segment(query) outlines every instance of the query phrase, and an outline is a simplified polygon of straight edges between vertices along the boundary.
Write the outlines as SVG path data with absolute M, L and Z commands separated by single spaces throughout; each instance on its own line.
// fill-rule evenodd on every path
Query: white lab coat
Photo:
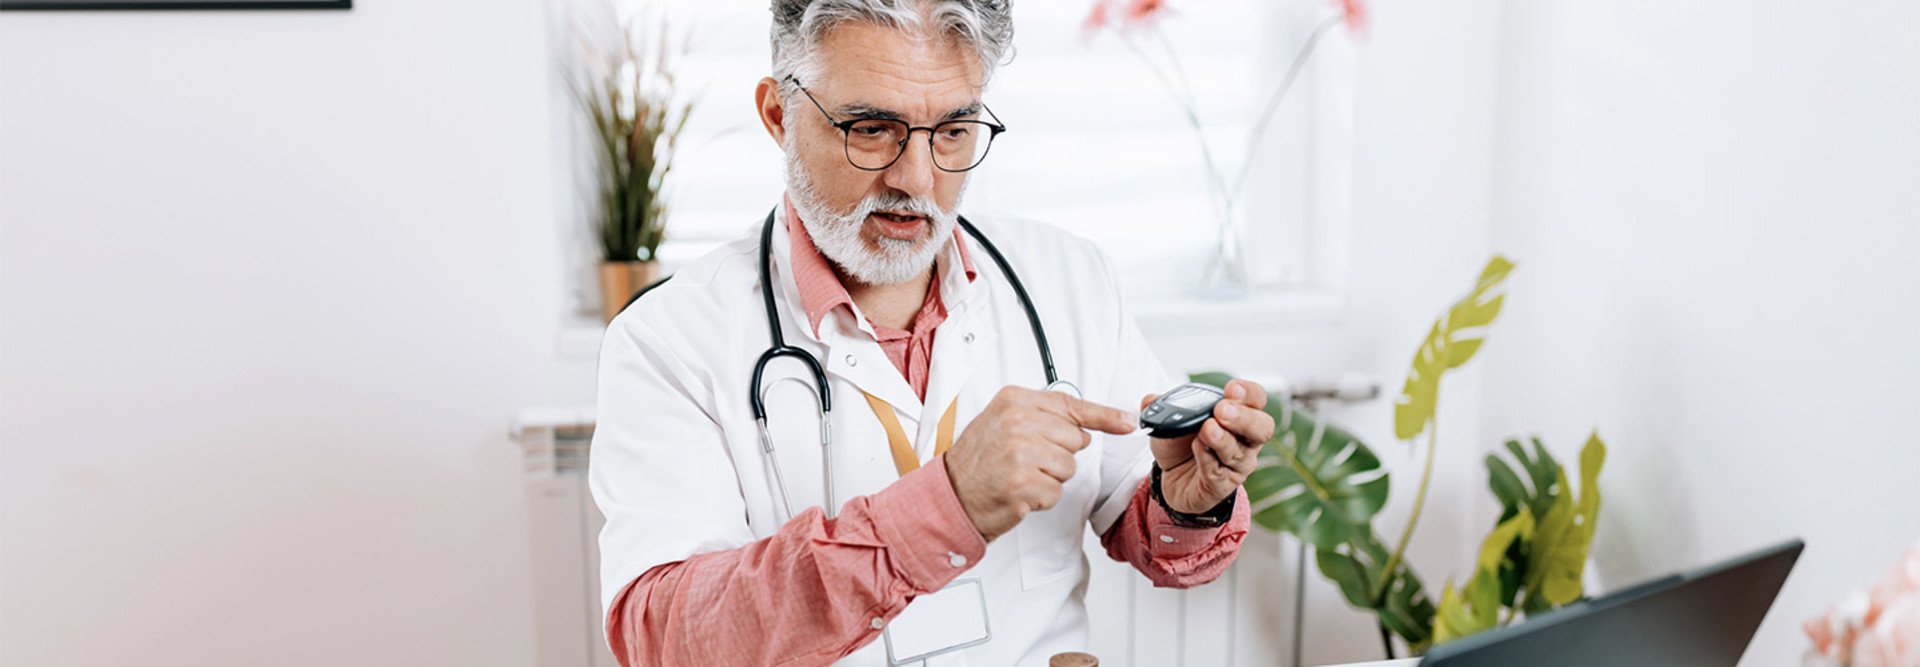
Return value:
M 757 272 L 760 224 L 749 234 L 693 262 L 611 322 L 601 351 L 597 429 L 591 449 L 590 486 L 607 523 L 600 536 L 602 613 L 620 590 L 650 568 L 701 553 L 737 548 L 775 533 L 787 517 L 763 456 L 747 399 L 754 362 L 771 345 Z M 864 316 L 829 315 L 814 335 L 797 296 L 785 226 L 776 223 L 772 256 L 776 300 L 786 341 L 819 358 L 831 385 L 835 505 L 876 492 L 898 479 L 882 425 L 861 394 L 867 391 L 891 404 L 923 463 L 933 458 L 938 419 L 957 396 L 956 439 L 1005 384 L 1038 389 L 1046 383 L 1024 310 L 1001 270 L 974 240 L 962 232 L 979 279 L 968 284 L 952 245 L 938 257 L 941 295 L 949 313 L 935 335 L 926 402 L 921 401 L 875 341 Z M 1085 525 L 1102 534 L 1114 524 L 1152 464 L 1145 431 L 1126 436 L 1095 434 L 1056 508 L 1031 514 L 1009 534 L 990 543 L 984 557 L 962 576 L 983 580 L 992 641 L 929 661 L 930 665 L 1042 665 L 1056 652 L 1087 648 Z M 1133 411 L 1142 396 L 1179 384 L 1150 350 L 1124 307 L 1109 262 L 1091 243 L 1045 224 L 970 218 L 1018 271 L 1047 330 L 1059 377 L 1078 386 L 1089 400 Z M 810 376 L 797 361 L 772 362 L 763 381 L 771 432 L 795 511 L 823 504 L 822 459 L 812 386 L 780 379 Z M 886 665 L 883 642 L 875 640 L 836 665 Z

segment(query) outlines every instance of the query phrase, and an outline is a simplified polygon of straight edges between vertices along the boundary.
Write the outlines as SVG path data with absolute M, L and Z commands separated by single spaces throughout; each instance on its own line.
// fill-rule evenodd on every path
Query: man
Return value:
M 884 665 L 920 650 L 973 665 L 1043 664 L 1056 652 L 1086 649 L 1084 526 L 1091 522 L 1111 557 L 1130 563 L 1159 586 L 1189 587 L 1213 580 L 1232 562 L 1249 521 L 1242 484 L 1274 429 L 1260 386 L 1237 379 L 1196 436 L 1149 440 L 1125 405 L 1175 385 L 1123 310 L 1113 274 L 1092 245 L 1047 226 L 973 221 L 1005 254 L 1045 325 L 1059 373 L 1086 396 L 1043 390 L 1042 359 L 1012 279 L 955 223 L 967 175 L 999 131 L 981 91 L 1009 48 L 1012 28 L 1005 0 L 774 0 L 773 76 L 760 81 L 755 97 L 765 128 L 786 154 L 787 193 L 767 225 L 770 292 L 783 341 L 820 360 L 830 392 L 830 448 L 825 448 L 812 372 L 788 358 L 771 362 L 757 385 L 767 409 L 767 446 L 749 407 L 756 360 L 773 343 L 759 275 L 762 231 L 693 262 L 610 324 L 601 357 L 599 424 L 592 450 L 590 485 L 607 522 L 601 537 L 603 595 L 609 644 L 626 665 Z M 928 628 L 978 623 L 991 629 L 990 641 L 930 640 Z

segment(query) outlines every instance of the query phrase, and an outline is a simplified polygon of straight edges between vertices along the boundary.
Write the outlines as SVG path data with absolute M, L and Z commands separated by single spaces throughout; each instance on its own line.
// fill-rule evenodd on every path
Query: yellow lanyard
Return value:
M 885 428 L 897 471 L 902 476 L 919 469 L 920 463 L 891 405 L 869 393 L 863 392 L 873 410 Z M 953 445 L 953 432 L 957 400 L 950 404 L 938 423 L 935 456 L 946 453 Z

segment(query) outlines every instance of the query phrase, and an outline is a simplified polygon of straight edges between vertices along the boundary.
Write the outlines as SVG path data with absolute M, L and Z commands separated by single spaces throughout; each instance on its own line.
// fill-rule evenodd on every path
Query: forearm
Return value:
M 1102 543 L 1110 557 L 1117 561 L 1129 563 L 1149 579 L 1156 587 L 1189 588 L 1213 581 L 1226 571 L 1236 556 L 1250 524 L 1250 514 L 1244 489 L 1236 490 L 1235 506 L 1230 519 L 1223 525 L 1211 528 L 1192 528 L 1178 525 L 1152 497 L 1147 482 L 1142 481 L 1121 517 L 1102 537 Z
M 938 461 L 906 476 L 880 493 L 848 501 L 839 517 L 827 520 L 820 508 L 809 508 L 784 525 L 776 534 L 735 549 L 702 554 L 647 570 L 619 595 L 609 609 L 607 633 L 613 651 L 623 665 L 825 665 L 875 640 L 885 622 L 899 614 L 914 597 L 939 590 L 983 555 L 986 544 L 960 507 L 942 464 Z

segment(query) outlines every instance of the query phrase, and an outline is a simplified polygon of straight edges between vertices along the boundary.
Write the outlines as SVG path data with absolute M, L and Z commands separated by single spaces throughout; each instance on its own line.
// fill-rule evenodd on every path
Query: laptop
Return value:
M 1487 667 L 1517 665 L 1551 665 L 1556 667 L 1671 666 L 1696 667 L 1733 667 L 1739 661 L 1805 545 L 1797 539 L 1717 564 L 1655 580 L 1584 602 L 1579 602 L 1508 627 L 1466 637 L 1433 647 L 1418 664 L 1422 667 Z

